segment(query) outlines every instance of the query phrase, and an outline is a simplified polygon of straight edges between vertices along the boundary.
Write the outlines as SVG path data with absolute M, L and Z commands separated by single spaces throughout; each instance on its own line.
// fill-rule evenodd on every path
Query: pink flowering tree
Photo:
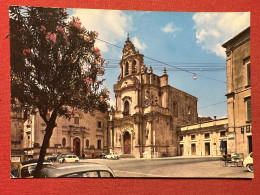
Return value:
M 109 98 L 109 91 L 101 88 L 103 80 L 98 79 L 104 74 L 104 60 L 101 56 L 100 51 L 95 45 L 95 40 L 99 34 L 94 31 L 89 31 L 81 25 L 80 19 L 76 17 L 68 19 L 68 15 L 66 9 L 54 8 L 26 7 L 10 6 L 10 35 L 11 57 L 11 102 L 12 110 L 22 110 L 30 113 L 34 113 L 38 112 L 46 124 L 45 133 L 35 174 L 35 177 L 39 177 L 43 162 L 49 142 L 56 124 L 57 117 L 65 117 L 69 119 L 73 116 L 73 111 L 76 109 L 92 114 L 94 110 L 107 111 Z

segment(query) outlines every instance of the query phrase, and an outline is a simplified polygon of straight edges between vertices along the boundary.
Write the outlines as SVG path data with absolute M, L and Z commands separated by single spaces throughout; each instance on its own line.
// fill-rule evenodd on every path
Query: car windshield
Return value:
M 106 171 L 87 171 L 83 172 L 76 172 L 60 176 L 58 177 L 74 178 L 90 177 L 113 177 L 113 176 L 110 172 Z
M 33 165 L 32 165 L 24 167 L 21 169 L 21 176 L 22 178 L 26 178 L 33 177 L 34 173 L 35 173 L 36 165 L 37 164 Z M 43 168 L 44 168 L 49 164 L 43 164 Z

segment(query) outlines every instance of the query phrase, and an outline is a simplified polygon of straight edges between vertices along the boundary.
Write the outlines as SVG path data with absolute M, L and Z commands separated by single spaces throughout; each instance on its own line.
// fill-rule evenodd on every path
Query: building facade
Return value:
M 148 70 L 143 60 L 143 55 L 136 51 L 132 42 L 127 38 L 124 46 L 122 58 L 120 62 L 121 73 L 118 78 L 118 82 L 114 85 L 115 99 L 115 111 L 111 117 L 109 128 L 110 146 L 110 150 L 122 154 L 135 156 L 137 158 L 154 158 L 164 156 L 177 156 L 177 137 L 176 130 L 178 126 L 196 123 L 198 119 L 197 106 L 197 98 L 173 87 L 168 84 L 168 76 L 165 68 L 163 75 L 159 76 L 153 73 L 152 66 Z
M 93 157 L 99 154 L 103 153 L 107 153 L 108 149 L 107 125 L 108 113 L 104 114 L 98 111 L 95 111 L 93 116 L 89 114 L 86 114 L 81 111 L 74 111 L 74 115 L 70 120 L 63 117 L 58 117 L 56 121 L 57 125 L 54 129 L 52 136 L 49 143 L 49 147 L 47 148 L 46 155 L 50 155 L 56 153 L 74 153 L 80 157 L 84 153 L 87 158 Z M 29 115 L 27 119 L 22 122 L 19 131 L 21 134 L 21 140 L 20 153 L 23 158 L 20 160 L 23 161 L 34 158 L 38 158 L 39 156 L 41 146 L 44 137 L 46 125 L 38 113 L 34 115 Z M 15 151 L 12 147 L 12 157 L 19 156 L 15 154 Z M 14 128 L 15 123 L 12 123 L 12 133 Z
M 227 130 L 228 138 L 227 149 L 228 153 L 243 153 L 247 156 L 252 150 L 252 137 L 251 114 L 251 87 L 250 64 L 250 27 L 249 27 L 243 31 L 230 40 L 223 44 L 223 46 L 226 50 L 227 81 L 227 91 L 226 98 L 227 96 L 228 119 L 228 132 Z
M 24 124 L 26 120 L 27 115 L 22 112 L 11 112 L 11 161 L 14 162 L 20 162 L 24 160 L 24 152 L 23 148 L 24 142 L 24 134 L 23 136 L 24 130 Z
M 219 156 L 225 154 L 225 151 L 220 151 L 221 142 L 226 145 L 227 141 L 226 127 L 228 123 L 228 118 L 218 119 L 216 117 L 212 120 L 201 122 L 197 124 L 180 127 L 177 132 L 178 134 L 178 142 L 179 140 L 178 149 L 178 155 L 183 156 Z

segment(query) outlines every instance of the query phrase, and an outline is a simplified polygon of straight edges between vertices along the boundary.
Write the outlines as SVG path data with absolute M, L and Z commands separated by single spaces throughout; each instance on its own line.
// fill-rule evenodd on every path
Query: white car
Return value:
M 247 167 L 248 171 L 253 172 L 253 155 L 252 151 L 249 155 L 249 156 L 246 157 L 243 162 L 244 167 Z
M 64 155 L 60 158 L 57 160 L 60 162 L 79 162 L 79 158 L 75 155 L 71 154 L 67 154 L 65 155 Z
M 54 178 L 67 177 L 71 178 L 75 177 L 79 178 L 80 177 L 115 177 L 113 170 L 109 167 L 105 165 L 90 163 L 80 163 L 76 164 L 72 163 L 68 163 L 64 164 L 56 164 L 52 166 L 48 166 L 45 168 L 41 170 L 41 177 L 44 178 Z
M 120 157 L 120 155 L 112 152 L 113 153 L 111 153 L 107 155 L 106 154 L 106 159 L 119 159 Z

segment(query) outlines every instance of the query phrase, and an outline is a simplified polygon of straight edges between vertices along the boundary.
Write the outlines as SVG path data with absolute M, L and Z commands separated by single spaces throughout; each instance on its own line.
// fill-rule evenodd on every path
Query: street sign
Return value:
M 247 125 L 246 128 L 246 132 L 249 133 L 250 133 L 250 125 Z
M 241 134 L 244 134 L 244 127 L 245 126 L 241 127 Z

